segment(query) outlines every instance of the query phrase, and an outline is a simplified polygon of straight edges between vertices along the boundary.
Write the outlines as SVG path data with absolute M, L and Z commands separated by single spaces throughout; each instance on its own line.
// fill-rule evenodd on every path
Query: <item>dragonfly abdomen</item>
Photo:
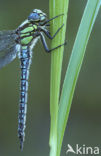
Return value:
M 25 129 L 26 125 L 25 126 L 26 122 L 26 119 L 27 105 L 28 85 L 29 70 L 30 66 L 31 58 L 31 54 L 30 50 L 28 46 L 22 46 L 21 49 L 22 49 L 20 54 L 21 68 L 21 81 L 20 94 L 21 92 L 20 99 L 19 110 L 19 114 L 18 119 L 19 117 L 18 124 L 18 136 L 20 140 L 20 146 L 22 150 L 23 148 L 23 144 L 25 136 L 25 131 L 24 133 Z

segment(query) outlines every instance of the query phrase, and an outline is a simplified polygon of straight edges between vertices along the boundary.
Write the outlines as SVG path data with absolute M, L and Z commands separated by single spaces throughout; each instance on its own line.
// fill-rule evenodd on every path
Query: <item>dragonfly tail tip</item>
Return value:
M 20 150 L 23 151 L 23 146 L 24 142 L 22 137 L 18 139 L 20 139 Z
M 20 144 L 20 148 L 22 152 L 23 150 L 23 142 L 21 140 Z

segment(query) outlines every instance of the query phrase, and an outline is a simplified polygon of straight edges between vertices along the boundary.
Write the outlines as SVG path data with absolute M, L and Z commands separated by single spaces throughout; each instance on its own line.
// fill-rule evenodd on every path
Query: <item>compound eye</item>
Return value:
M 28 20 L 33 21 L 37 21 L 41 18 L 40 17 L 37 13 L 31 13 L 28 18 Z

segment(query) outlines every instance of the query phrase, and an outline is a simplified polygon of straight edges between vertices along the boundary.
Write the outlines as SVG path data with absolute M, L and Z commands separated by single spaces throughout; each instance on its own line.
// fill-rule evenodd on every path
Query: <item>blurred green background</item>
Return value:
M 48 143 L 49 139 L 50 117 L 49 108 L 49 101 L 50 79 L 50 54 L 45 53 L 41 43 L 39 41 L 34 49 L 33 60 L 30 72 L 29 91 L 28 102 L 27 123 L 25 143 L 23 152 L 20 151 L 19 146 L 19 141 L 17 135 L 17 127 L 18 121 L 17 121 L 19 100 L 20 76 L 19 61 L 18 58 L 4 68 L 0 70 L 0 156 L 9 156 L 16 155 L 23 156 L 49 156 L 49 147 Z M 61 156 L 66 156 L 67 145 L 68 143 L 75 147 L 75 144 L 79 144 L 81 147 L 84 143 L 87 146 L 101 146 L 101 125 L 100 121 L 101 115 L 101 9 L 100 11 L 93 29 L 87 48 L 86 53 L 82 67 L 77 84 L 74 96 L 70 114 L 67 127 L 66 129 L 63 143 Z M 39 0 L 35 1 L 31 0 L 16 0 L 18 1 L 10 0 L 0 0 L 0 30 L 10 30 L 15 29 L 26 19 L 29 14 L 34 8 L 38 8 L 49 14 L 49 2 L 45 0 L 43 1 Z M 73 45 L 80 22 L 87 0 L 83 1 L 79 0 L 70 0 L 68 18 L 66 39 L 68 40 L 68 44 L 65 46 L 63 66 L 62 77 L 62 83 L 66 69 Z

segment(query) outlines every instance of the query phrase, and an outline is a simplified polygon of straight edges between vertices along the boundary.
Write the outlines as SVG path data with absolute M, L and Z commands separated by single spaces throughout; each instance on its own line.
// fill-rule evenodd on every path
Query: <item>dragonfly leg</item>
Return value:
M 50 19 L 45 21 L 42 25 L 45 25 L 49 22 L 59 17 L 59 16 L 63 16 L 65 14 L 61 14 L 59 15 L 58 15 Z
M 50 26 L 50 23 L 46 23 L 48 24 L 45 24 L 45 26 Z
M 53 39 L 62 28 L 64 25 L 64 24 L 60 27 L 59 27 L 55 34 L 52 36 L 51 36 L 49 31 L 46 29 L 42 29 L 42 30 L 49 39 Z
M 58 45 L 58 46 L 51 49 L 49 49 L 44 36 L 41 32 L 40 35 L 40 37 L 45 50 L 45 51 L 49 53 L 50 52 L 66 44 L 66 42 L 62 44 Z

